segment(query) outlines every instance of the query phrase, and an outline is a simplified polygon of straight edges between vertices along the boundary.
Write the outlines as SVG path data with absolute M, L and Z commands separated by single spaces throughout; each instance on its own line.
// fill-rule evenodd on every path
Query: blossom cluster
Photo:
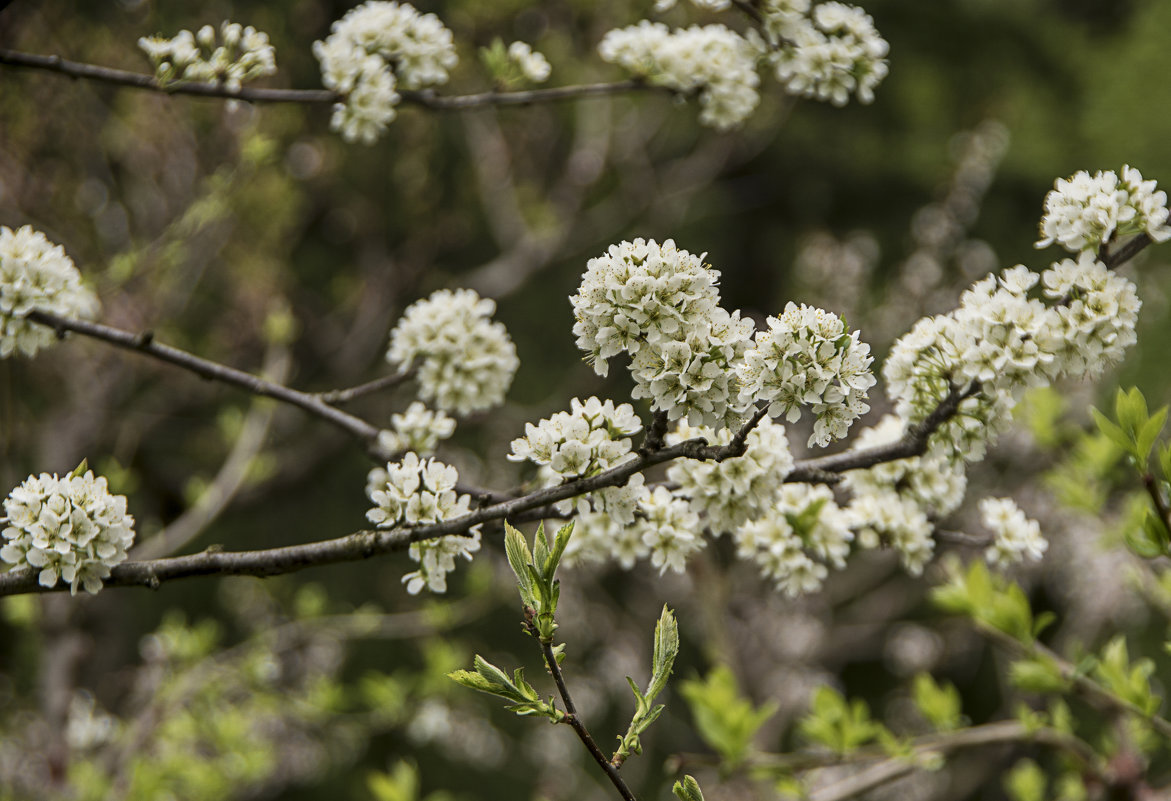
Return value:
M 332 25 L 330 35 L 323 41 L 315 42 L 313 51 L 321 66 L 323 85 L 344 95 L 344 101 L 335 105 L 331 125 L 349 142 L 360 141 L 372 145 L 394 118 L 400 97 L 396 89 L 416 90 L 446 83 L 449 71 L 458 61 L 451 31 L 433 14 L 422 14 L 409 4 L 370 0 L 348 12 Z
M 188 30 L 181 30 L 174 38 L 154 37 L 141 37 L 137 43 L 154 64 L 156 79 L 163 85 L 179 80 L 205 82 L 221 84 L 231 91 L 239 91 L 244 83 L 256 78 L 273 75 L 276 71 L 275 51 L 266 34 L 252 27 L 224 21 L 217 32 L 212 25 L 205 25 L 194 34 Z
M 572 399 L 570 412 L 559 412 L 535 425 L 526 423 L 526 436 L 513 440 L 508 458 L 513 461 L 528 460 L 547 467 L 562 480 L 592 475 L 618 465 L 629 459 L 632 451 L 630 437 L 643 427 L 631 404 L 622 404 L 616 407 L 612 401 L 591 397 L 584 403 L 576 398 Z
M 41 233 L 26 225 L 14 231 L 0 225 L 0 358 L 5 358 L 17 352 L 28 357 L 53 343 L 57 337 L 51 328 L 30 322 L 26 318 L 29 312 L 36 309 L 75 319 L 93 319 L 99 311 L 98 300 L 91 290 L 82 285 L 80 273 L 61 246 L 53 244 Z
M 529 44 L 519 41 L 514 41 L 509 45 L 507 52 L 508 58 L 516 67 L 525 79 L 533 83 L 541 83 L 547 80 L 551 73 L 551 66 L 543 54 L 533 50 Z
M 1048 547 L 1036 521 L 1028 519 L 1011 498 L 984 498 L 979 504 L 982 521 L 994 534 L 994 541 L 985 551 L 986 560 L 995 566 L 1004 567 L 1029 559 L 1039 561 Z
M 868 410 L 866 391 L 877 382 L 869 369 L 872 360 L 868 344 L 860 343 L 858 331 L 851 332 L 838 316 L 821 309 L 789 302 L 780 317 L 768 317 L 768 330 L 757 332 L 754 346 L 745 353 L 743 363 L 738 368 L 742 396 L 750 403 L 756 400 L 769 401 L 772 416 L 784 414 L 790 423 L 800 419 L 802 406 L 808 406 L 816 419 L 809 443 L 824 446 L 833 438 L 844 437 L 851 422 Z
M 767 0 L 762 11 L 771 46 L 769 55 L 777 80 L 792 94 L 844 106 L 853 94 L 862 103 L 873 102 L 875 88 L 889 72 L 885 58 L 890 46 L 875 29 L 872 18 L 861 9 L 838 2 L 824 2 L 811 7 L 811 0 Z
M 424 525 L 461 517 L 469 513 L 470 497 L 456 492 L 458 473 L 456 469 L 435 459 L 422 460 L 411 451 L 399 463 L 388 463 L 384 471 L 373 473 L 368 479 L 367 494 L 374 505 L 367 513 L 367 519 L 379 528 L 387 529 L 402 525 Z M 409 594 L 417 594 L 424 586 L 436 593 L 446 592 L 446 575 L 454 569 L 457 555 L 469 560 L 480 547 L 480 526 L 473 526 L 465 536 L 448 536 L 410 544 L 410 558 L 419 563 L 419 569 L 403 577 Z
M 674 482 L 696 512 L 704 515 L 705 525 L 715 534 L 728 533 L 765 513 L 775 502 L 783 481 L 794 465 L 784 427 L 765 417 L 755 426 L 746 439 L 746 449 L 742 456 L 716 461 L 681 459 L 672 464 L 668 471 L 669 480 Z M 682 425 L 669 439 L 673 442 L 701 436 L 713 445 L 726 445 L 734 435 L 726 428 L 719 431 Z
M 1156 181 L 1144 181 L 1139 171 L 1129 166 L 1123 166 L 1121 179 L 1114 171 L 1101 171 L 1092 176 L 1086 171 L 1080 171 L 1068 179 L 1058 179 L 1044 201 L 1045 213 L 1040 224 L 1041 237 L 1035 246 L 1043 247 L 1056 243 L 1072 252 L 1095 250 L 1104 244 L 1132 234 L 1145 233 L 1156 243 L 1171 239 L 1171 227 L 1168 223 L 1167 197 L 1165 192 L 1156 190 Z
M 449 438 L 455 431 L 456 421 L 441 410 L 429 410 L 423 403 L 416 401 L 411 403 L 404 413 L 396 413 L 391 416 L 392 429 L 380 431 L 378 442 L 379 446 L 385 453 L 397 453 L 401 451 L 411 451 L 421 456 L 425 456 L 433 453 L 439 441 Z
M 67 582 L 73 595 L 81 587 L 94 595 L 101 589 L 112 568 L 126 560 L 128 549 L 134 542 L 133 519 L 127 512 L 126 496 L 110 495 L 106 479 L 86 470 L 62 478 L 44 473 L 29 477 L 4 500 L 5 524 L 0 559 L 16 568 L 30 568 L 39 571 L 38 583 L 51 589 L 60 581 Z
M 651 399 L 653 409 L 666 411 L 672 420 L 686 417 L 691 424 L 719 427 L 741 415 L 738 381 L 732 366 L 740 361 L 748 345 L 753 323 L 719 307 L 718 272 L 703 264 L 703 258 L 677 248 L 671 239 L 661 244 L 641 238 L 611 246 L 604 255 L 590 260 L 577 294 L 571 297 L 576 319 L 574 327 L 578 347 L 584 350 L 598 375 L 607 375 L 609 359 L 624 352 L 631 356 L 630 370 L 636 384 L 633 397 Z
M 481 298 L 472 290 L 464 289 L 459 291 L 440 290 L 408 307 L 390 333 L 387 360 L 405 370 L 415 365 L 422 398 L 433 403 L 440 410 L 466 414 L 502 403 L 519 364 L 514 345 L 503 325 L 490 319 L 495 309 L 494 300 Z
M 598 45 L 598 52 L 604 61 L 618 65 L 656 85 L 686 94 L 697 93 L 702 108 L 700 122 L 724 131 L 739 125 L 754 111 L 759 102 L 757 62 L 761 54 L 762 42 L 757 38 L 747 38 L 722 25 L 693 26 L 687 29 L 671 30 L 665 25 L 644 20 L 637 25 L 609 31 Z
M 854 535 L 849 527 L 847 518 L 836 504 L 831 490 L 827 487 L 788 483 L 779 489 L 779 496 L 763 515 L 738 528 L 733 535 L 739 557 L 757 564 L 763 576 L 775 582 L 780 590 L 790 597 L 817 591 L 827 576 L 829 566 L 839 569 L 844 567 Z

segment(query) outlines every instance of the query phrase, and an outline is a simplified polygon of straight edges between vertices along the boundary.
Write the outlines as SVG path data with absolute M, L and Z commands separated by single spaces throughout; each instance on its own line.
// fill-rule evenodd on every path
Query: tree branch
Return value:
M 345 101 L 344 95 L 329 89 L 311 90 L 259 88 L 245 87 L 234 91 L 219 83 L 181 82 L 163 85 L 152 75 L 67 60 L 55 55 L 42 55 L 0 48 L 0 65 L 43 70 L 77 79 L 91 80 L 124 87 L 159 92 L 172 95 L 187 95 L 267 103 L 331 104 Z M 672 91 L 663 87 L 653 87 L 638 79 L 506 92 L 489 92 L 452 96 L 439 95 L 430 90 L 400 92 L 403 102 L 434 110 L 463 110 L 493 106 L 522 106 L 647 90 Z
M 344 404 L 369 394 L 396 387 L 414 377 L 416 370 L 412 368 L 378 378 L 362 384 L 347 388 L 315 393 L 313 395 L 323 403 L 333 405 Z
M 53 328 L 62 339 L 67 331 L 76 333 L 174 365 L 207 379 L 222 382 L 259 396 L 268 397 L 299 408 L 340 428 L 364 443 L 371 454 L 380 459 L 386 457 L 378 449 L 377 440 L 380 429 L 362 419 L 338 409 L 324 402 L 318 397 L 194 355 L 183 350 L 156 342 L 151 331 L 137 334 L 101 324 L 71 319 L 41 310 L 32 310 L 25 316 L 28 320 Z

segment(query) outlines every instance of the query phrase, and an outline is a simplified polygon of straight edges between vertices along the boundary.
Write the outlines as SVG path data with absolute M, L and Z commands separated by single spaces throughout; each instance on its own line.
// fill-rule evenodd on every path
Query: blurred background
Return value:
M 761 107 L 741 130 L 723 135 L 698 125 L 696 106 L 655 94 L 593 99 L 525 109 L 433 112 L 405 105 L 377 145 L 347 145 L 330 130 L 327 106 L 232 104 L 145 92 L 0 66 L 0 225 L 32 225 L 63 246 L 103 301 L 102 321 L 312 391 L 348 386 L 386 374 L 386 333 L 405 306 L 441 287 L 470 287 L 496 300 L 522 365 L 505 407 L 464 421 L 439 453 L 468 483 L 508 490 L 528 477 L 503 457 L 524 426 L 589 395 L 628 400 L 624 370 L 599 380 L 575 350 L 569 301 L 588 260 L 622 238 L 672 238 L 722 271 L 723 303 L 760 320 L 795 300 L 844 314 L 880 358 L 920 315 L 950 310 L 971 280 L 1021 262 L 1039 270 L 1058 256 L 1033 249 L 1043 199 L 1056 177 L 1129 165 L 1171 183 L 1168 32 L 1171 4 L 1157 0 L 869 0 L 863 5 L 890 46 L 890 71 L 871 106 L 836 107 L 791 99 L 764 75 Z M 0 798 L 606 798 L 614 794 L 570 733 L 518 718 L 443 678 L 478 653 L 544 680 L 536 647 L 518 630 L 518 603 L 494 533 L 474 564 L 458 568 L 445 599 L 408 597 L 399 578 L 412 567 L 404 554 L 272 579 L 196 579 L 82 597 L 5 598 L 0 611 Z M 262 548 L 340 536 L 365 526 L 364 474 L 373 466 L 357 443 L 315 418 L 76 337 L 36 358 L 0 361 L 0 485 L 10 489 L 31 473 L 71 471 L 83 457 L 129 499 L 141 543 L 166 531 L 193 537 L 184 550 Z M 914 732 L 906 680 L 923 669 L 956 683 L 973 723 L 1009 714 L 998 657 L 964 625 L 945 619 L 924 600 L 930 581 L 905 576 L 892 553 L 862 553 L 818 595 L 790 602 L 720 542 L 698 555 L 686 576 L 657 576 L 648 565 L 571 570 L 563 576 L 562 627 L 571 690 L 603 749 L 633 708 L 624 676 L 647 680 L 653 624 L 664 601 L 677 611 L 684 643 L 675 674 L 683 681 L 727 664 L 748 699 L 778 705 L 755 745 L 770 752 L 795 746 L 792 725 L 822 682 L 867 699 L 894 728 Z M 1032 396 L 1017 427 L 973 473 L 968 504 L 946 526 L 963 531 L 980 496 L 1013 494 L 1052 541 L 1045 563 L 1023 576 L 1036 606 L 1059 614 L 1048 642 L 1096 644 L 1121 631 L 1144 643 L 1166 627 L 1151 597 L 1123 578 L 1132 559 L 1117 547 L 1127 515 L 1128 476 L 1087 433 L 1088 406 L 1136 383 L 1156 406 L 1171 398 L 1168 256 L 1156 247 L 1125 268 L 1144 301 L 1138 345 L 1117 375 Z M 0 46 L 149 73 L 135 40 L 230 19 L 269 33 L 280 73 L 263 85 L 320 88 L 312 46 L 350 6 L 331 2 L 77 3 L 17 0 L 0 13 Z M 552 86 L 622 78 L 593 51 L 604 32 L 650 14 L 652 4 L 609 0 L 419 2 L 454 31 L 461 62 L 444 94 L 490 89 L 476 52 L 496 39 L 528 41 L 552 62 Z M 666 797 L 680 753 L 711 799 L 773 797 L 765 785 L 703 773 L 705 747 L 675 686 L 665 714 L 623 772 L 642 798 Z M 1019 755 L 991 748 L 887 788 L 905 798 L 997 798 L 999 774 Z M 411 401 L 411 385 L 356 401 L 349 408 L 382 427 Z M 675 26 L 721 20 L 684 4 L 661 18 Z M 875 391 L 869 424 L 887 408 Z

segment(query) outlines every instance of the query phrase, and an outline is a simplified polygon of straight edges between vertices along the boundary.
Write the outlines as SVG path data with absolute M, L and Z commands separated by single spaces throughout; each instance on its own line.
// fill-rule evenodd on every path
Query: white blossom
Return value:
M 456 421 L 441 410 L 428 410 L 423 403 L 416 401 L 411 403 L 406 412 L 391 415 L 392 429 L 380 431 L 378 442 L 381 449 L 389 454 L 401 451 L 413 451 L 421 456 L 429 455 L 434 451 L 439 441 L 449 438 L 455 431 Z
M 275 51 L 266 34 L 252 27 L 224 21 L 218 31 L 211 25 L 205 25 L 195 34 L 183 29 L 174 38 L 144 37 L 139 39 L 138 44 L 155 66 L 156 79 L 162 84 L 182 80 L 221 84 L 230 91 L 239 92 L 244 83 L 257 78 L 273 75 L 276 71 Z
M 715 534 L 730 532 L 746 522 L 759 516 L 775 503 L 785 478 L 792 469 L 794 462 L 783 427 L 764 417 L 752 430 L 745 441 L 746 449 L 742 456 L 719 461 L 682 459 L 674 462 L 668 470 L 668 478 L 677 484 L 694 511 L 703 515 L 706 526 Z M 683 425 L 668 441 L 674 442 L 703 436 L 711 445 L 724 445 L 731 441 L 733 434 L 728 428 L 720 431 Z
M 533 50 L 529 44 L 519 41 L 514 41 L 509 46 L 507 51 L 509 59 L 517 66 L 526 80 L 535 83 L 541 83 L 547 80 L 551 73 L 551 66 L 543 54 Z
M 596 474 L 629 460 L 632 455 L 631 437 L 643 427 L 630 404 L 615 406 L 612 401 L 590 397 L 584 403 L 574 397 L 570 412 L 559 412 L 535 425 L 526 423 L 526 435 L 511 442 L 512 453 L 506 458 L 513 461 L 528 460 L 547 467 L 561 479 L 571 479 Z
M 745 353 L 743 363 L 739 368 L 742 403 L 749 404 L 755 400 L 769 401 L 772 416 L 785 415 L 789 423 L 800 419 L 802 407 L 808 406 L 816 419 L 809 443 L 824 446 L 833 438 L 843 438 L 854 419 L 869 410 L 865 393 L 877 381 L 868 369 L 872 361 L 868 345 L 860 342 L 858 332 L 848 332 L 845 322 L 835 315 L 820 309 L 789 302 L 781 316 L 768 318 L 768 330 L 757 332 L 753 346 Z
M 109 494 L 107 480 L 87 470 L 83 475 L 72 474 L 63 478 L 45 473 L 27 478 L 3 503 L 6 516 L 0 559 L 16 568 L 39 569 L 38 584 L 51 588 L 61 581 L 67 582 L 73 595 L 81 587 L 93 595 L 101 589 L 112 568 L 125 561 L 127 550 L 134 542 L 134 519 L 126 513 L 127 503 L 125 496 Z
M 693 26 L 684 30 L 671 30 L 665 25 L 644 20 L 637 25 L 609 31 L 597 47 L 601 58 L 648 80 L 651 84 L 666 87 L 681 93 L 698 93 L 701 107 L 700 122 L 722 131 L 738 126 L 754 111 L 759 102 L 757 62 L 761 54 L 761 41 L 743 37 L 723 25 Z
M 30 311 L 37 309 L 70 318 L 89 320 L 97 316 L 100 304 L 92 291 L 82 285 L 80 273 L 61 246 L 53 244 L 41 233 L 26 225 L 14 231 L 0 225 L 0 358 L 6 358 L 14 353 L 31 356 L 57 339 L 52 328 L 30 322 L 25 319 Z
M 440 290 L 408 307 L 391 332 L 387 360 L 403 369 L 417 363 L 421 397 L 442 410 L 466 414 L 502 403 L 519 364 L 514 345 L 502 324 L 489 320 L 495 309 L 495 301 L 480 298 L 473 290 Z
M 608 359 L 626 351 L 631 357 L 631 372 L 636 384 L 632 397 L 651 399 L 652 409 L 666 411 L 671 420 L 686 417 L 690 423 L 722 427 L 743 414 L 734 366 L 747 348 L 753 325 L 736 312 L 730 314 L 719 306 L 718 272 L 703 264 L 703 258 L 677 248 L 671 239 L 660 244 L 642 238 L 610 246 L 607 253 L 590 260 L 577 294 L 571 297 L 576 319 L 574 327 L 577 343 L 600 376 L 608 373 Z
M 1048 193 L 1044 202 L 1045 212 L 1040 225 L 1041 237 L 1035 246 L 1043 247 L 1056 243 L 1072 252 L 1095 250 L 1101 245 L 1129 235 L 1144 232 L 1154 241 L 1161 242 L 1171 238 L 1165 192 L 1157 191 L 1155 181 L 1144 181 L 1138 170 L 1124 165 L 1121 180 L 1114 171 L 1101 171 L 1092 176 L 1086 171 L 1080 171 L 1068 179 L 1057 179 L 1053 190 Z
M 335 105 L 332 126 L 347 140 L 372 144 L 395 117 L 395 107 L 400 99 L 397 87 L 412 91 L 448 82 L 448 72 L 458 61 L 451 31 L 433 14 L 421 14 L 410 4 L 370 0 L 348 12 L 331 26 L 331 34 L 323 41 L 315 42 L 313 51 L 321 66 L 323 85 L 345 95 L 345 101 Z
M 918 505 L 894 492 L 881 490 L 856 495 L 844 511 L 850 528 L 854 531 L 858 544 L 864 548 L 888 547 L 898 551 L 904 568 L 913 575 L 920 575 L 933 554 L 935 544 L 932 535 L 932 527 L 926 515 Z
M 660 485 L 652 492 L 644 493 L 639 502 L 639 517 L 633 527 L 650 553 L 651 565 L 660 569 L 660 575 L 669 569 L 677 573 L 684 573 L 687 557 L 704 547 L 698 517 L 685 500 Z
M 1028 519 L 1011 498 L 984 498 L 979 504 L 982 521 L 994 534 L 994 543 L 985 550 L 986 561 L 998 567 L 1006 567 L 1026 560 L 1039 561 L 1049 545 L 1040 532 L 1040 526 L 1036 521 Z
M 862 103 L 873 102 L 875 88 L 889 72 L 886 59 L 890 47 L 874 27 L 872 18 L 859 8 L 836 2 L 823 2 L 810 9 L 809 1 L 768 0 L 762 10 L 765 20 L 765 30 L 774 46 L 769 55 L 777 79 L 790 93 L 843 106 L 854 96 Z
M 465 516 L 470 512 L 470 497 L 456 492 L 458 473 L 456 469 L 435 459 L 422 460 L 412 451 L 397 463 L 388 463 L 385 469 L 385 478 L 377 482 L 368 480 L 367 493 L 374 505 L 367 513 L 367 519 L 382 530 L 404 525 L 410 526 L 432 524 Z M 416 594 L 425 586 L 433 592 L 446 592 L 446 575 L 454 569 L 457 555 L 469 560 L 480 547 L 480 529 L 478 525 L 470 528 L 466 536 L 453 535 L 412 543 L 409 550 L 410 557 L 420 565 L 418 570 L 403 576 L 409 594 Z

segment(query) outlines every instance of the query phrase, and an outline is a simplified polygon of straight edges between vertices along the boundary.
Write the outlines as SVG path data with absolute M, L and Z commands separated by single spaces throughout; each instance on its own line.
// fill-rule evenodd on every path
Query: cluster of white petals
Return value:
M 757 400 L 769 401 L 772 416 L 785 415 L 789 423 L 800 419 L 802 407 L 808 406 L 816 419 L 809 443 L 824 446 L 833 438 L 843 438 L 853 420 L 869 410 L 866 392 L 876 381 L 869 369 L 872 359 L 868 344 L 860 343 L 858 331 L 848 332 L 845 322 L 836 315 L 821 309 L 789 302 L 780 317 L 768 317 L 768 330 L 757 332 L 753 346 L 744 355 L 744 361 L 737 369 L 740 377 L 742 401 L 746 406 Z
M 137 44 L 147 55 L 155 66 L 156 79 L 163 85 L 180 80 L 221 84 L 231 91 L 239 91 L 245 82 L 261 77 L 273 75 L 276 71 L 275 52 L 266 33 L 257 30 L 253 27 L 225 21 L 217 32 L 212 25 L 205 25 L 194 34 L 189 30 L 182 30 L 174 38 L 154 37 L 141 37 Z
M 470 497 L 456 493 L 458 473 L 455 468 L 433 459 L 422 460 L 413 452 L 407 454 L 400 463 L 388 463 L 384 471 L 368 477 L 367 494 L 374 505 L 367 513 L 368 520 L 380 528 L 387 529 L 402 525 L 424 525 L 461 517 L 469 513 Z M 469 560 L 480 547 L 480 527 L 474 525 L 466 536 L 447 536 L 410 544 L 410 557 L 420 565 L 418 570 L 403 576 L 409 594 L 416 594 L 425 586 L 435 593 L 446 592 L 446 575 L 455 568 L 455 557 L 461 556 Z
M 870 549 L 882 547 L 895 549 L 899 554 L 904 568 L 913 575 L 919 576 L 934 553 L 933 527 L 924 511 L 917 503 L 893 491 L 858 494 L 844 510 L 849 527 L 854 531 L 858 546 Z
M 674 462 L 668 471 L 668 479 L 678 485 L 680 493 L 689 500 L 692 509 L 704 516 L 704 524 L 715 534 L 728 533 L 747 522 L 763 514 L 775 504 L 785 478 L 793 468 L 794 462 L 783 427 L 764 417 L 752 430 L 745 441 L 746 449 L 742 456 L 718 461 L 682 459 Z M 712 445 L 726 445 L 734 435 L 728 428 L 717 431 L 683 425 L 670 439 L 671 443 L 702 436 Z
M 773 46 L 769 56 L 777 79 L 790 93 L 844 106 L 853 95 L 862 103 L 873 102 L 875 88 L 889 72 L 885 58 L 890 47 L 874 27 L 872 18 L 861 9 L 838 2 L 824 2 L 811 7 L 809 0 L 768 0 L 762 9 L 766 32 Z
M 408 307 L 391 332 L 386 359 L 401 368 L 416 367 L 422 398 L 433 403 L 439 409 L 464 414 L 488 408 L 502 402 L 519 364 L 514 345 L 503 325 L 490 319 L 495 309 L 495 301 L 481 298 L 472 290 L 463 289 L 458 291 L 440 290 Z
M 774 581 L 787 596 L 794 597 L 819 590 L 831 566 L 837 569 L 843 568 L 854 536 L 849 527 L 847 517 L 834 501 L 832 490 L 820 485 L 789 484 L 781 488 L 777 499 L 764 515 L 740 527 L 733 535 L 739 557 L 757 564 L 763 576 Z
M 422 14 L 409 4 L 370 0 L 348 12 L 332 25 L 330 35 L 323 41 L 315 42 L 313 51 L 321 66 L 324 86 L 345 95 L 345 102 L 335 104 L 332 125 L 349 142 L 360 141 L 372 145 L 395 117 L 395 107 L 401 98 L 396 89 L 415 90 L 446 83 L 449 71 L 458 61 L 451 31 L 433 14 Z
M 126 513 L 127 503 L 125 496 L 109 494 L 106 478 L 88 472 L 61 477 L 44 473 L 29 477 L 4 500 L 5 524 L 0 559 L 16 568 L 30 568 L 39 571 L 38 584 L 52 588 L 60 581 L 68 583 L 73 594 L 81 587 L 90 593 L 98 593 L 113 567 L 125 561 L 127 550 L 134 542 L 133 518 Z
M 26 225 L 14 231 L 0 225 L 0 358 L 6 358 L 14 353 L 30 356 L 56 341 L 56 335 L 51 328 L 29 322 L 25 318 L 30 311 L 36 309 L 75 319 L 93 319 L 99 311 L 98 300 L 92 291 L 82 285 L 80 273 L 61 246 L 53 244 L 41 233 Z
M 967 480 L 963 461 L 950 458 L 938 449 L 930 449 L 927 454 L 880 463 L 867 469 L 845 472 L 842 483 L 855 496 L 887 492 L 893 492 L 917 505 L 930 515 L 942 517 L 956 510 L 962 503 L 966 492 Z M 896 442 L 905 434 L 905 422 L 895 415 L 886 415 L 872 428 L 863 429 L 854 441 L 854 450 L 863 450 Z
M 551 74 L 551 66 L 543 54 L 533 50 L 529 44 L 519 41 L 514 41 L 509 46 L 507 52 L 509 60 L 517 67 L 524 78 L 533 83 L 541 83 L 547 80 Z
M 691 4 L 698 8 L 710 11 L 721 11 L 729 9 L 732 4 L 731 0 L 691 0 Z M 656 0 L 654 8 L 656 12 L 661 13 L 669 10 L 676 5 L 677 0 Z
M 1145 233 L 1156 243 L 1171 239 L 1171 228 L 1168 224 L 1167 196 L 1165 192 L 1156 190 L 1156 181 L 1143 181 L 1140 171 L 1124 165 L 1121 179 L 1114 171 L 1101 171 L 1092 176 L 1086 171 L 1080 171 L 1069 179 L 1058 179 L 1044 201 L 1045 212 L 1040 225 L 1041 238 L 1035 246 L 1043 247 L 1056 243 L 1072 252 L 1095 250 L 1101 245 L 1132 234 Z
M 631 372 L 636 384 L 633 398 L 650 398 L 654 410 L 666 411 L 672 420 L 684 417 L 693 425 L 721 426 L 740 417 L 742 410 L 734 367 L 749 344 L 753 325 L 736 312 L 730 314 L 719 305 L 718 272 L 703 264 L 703 258 L 677 248 L 671 239 L 661 244 L 641 238 L 611 246 L 606 254 L 590 260 L 577 294 L 571 297 L 576 319 L 574 327 L 578 347 L 584 350 L 598 375 L 607 375 L 609 359 L 624 352 L 631 356 Z
M 609 31 L 599 44 L 598 51 L 603 60 L 621 67 L 657 86 L 662 86 L 681 93 L 697 93 L 701 107 L 700 122 L 720 130 L 727 130 L 740 124 L 754 111 L 759 102 L 757 63 L 762 51 L 762 42 L 744 37 L 723 25 L 716 24 L 672 30 L 663 24 L 644 20 L 637 25 Z
M 513 461 L 528 460 L 548 468 L 560 479 L 571 479 L 592 475 L 628 461 L 632 453 L 631 436 L 641 430 L 642 424 L 630 404 L 615 405 L 611 400 L 602 401 L 591 396 L 585 403 L 576 398 L 572 399 L 570 412 L 559 412 L 535 425 L 526 423 L 526 435 L 511 442 L 512 453 L 506 458 Z
M 415 400 L 404 413 L 396 413 L 391 416 L 392 429 L 380 431 L 378 442 L 379 446 L 385 453 L 397 453 L 401 451 L 411 451 L 423 457 L 433 453 L 439 441 L 449 438 L 455 431 L 456 421 L 441 410 L 430 410 L 422 403 Z
M 994 534 L 994 543 L 985 550 L 985 557 L 988 562 L 998 567 L 1006 567 L 1026 560 L 1039 561 L 1049 546 L 1042 534 L 1039 523 L 1028 518 L 1011 498 L 984 498 L 979 504 L 982 521 Z
M 677 573 L 684 573 L 687 558 L 705 546 L 698 517 L 685 499 L 661 486 L 642 495 L 638 504 L 639 515 L 631 528 L 633 534 L 638 536 L 649 554 L 652 566 L 659 568 L 661 574 L 669 569 Z

